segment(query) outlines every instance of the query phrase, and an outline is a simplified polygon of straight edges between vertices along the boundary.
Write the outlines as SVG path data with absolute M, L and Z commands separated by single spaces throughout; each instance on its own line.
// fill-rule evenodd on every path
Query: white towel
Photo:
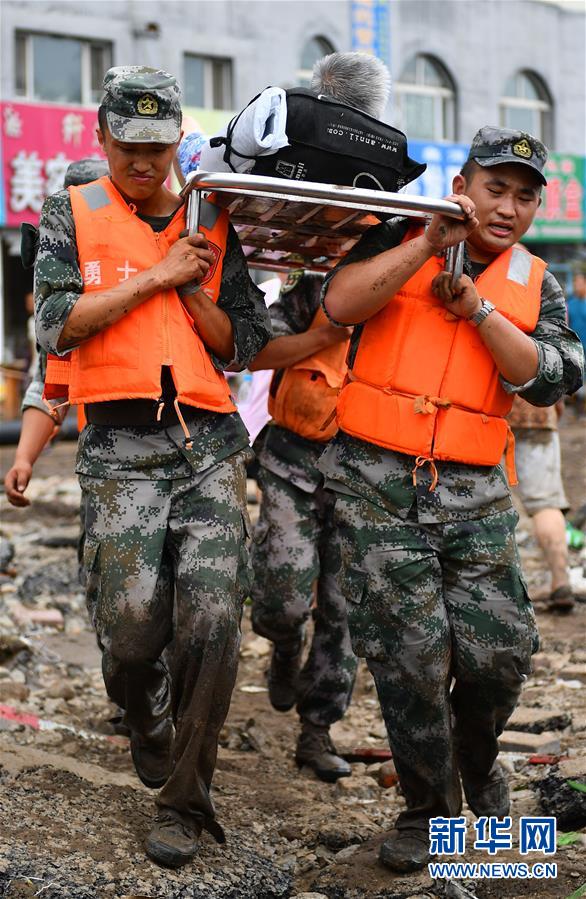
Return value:
M 270 419 L 268 408 L 268 400 L 271 381 L 274 374 L 274 370 L 260 370 L 252 373 L 252 383 L 249 393 L 243 401 L 238 403 L 238 411 L 249 433 L 250 444 L 252 445 L 260 432 Z M 278 299 L 282 284 L 280 278 L 276 277 L 258 285 L 265 294 L 265 301 L 268 308 Z
M 231 139 L 232 151 L 230 158 L 235 170 L 244 174 L 252 168 L 255 160 L 241 157 L 269 155 L 288 145 L 286 132 L 287 110 L 285 90 L 269 86 L 256 99 L 243 110 L 235 124 Z M 199 167 L 200 171 L 231 171 L 230 165 L 224 161 L 225 143 L 213 148 L 209 141 L 202 147 Z M 226 127 L 215 136 L 226 136 L 227 131 Z M 235 150 L 243 156 L 236 155 Z

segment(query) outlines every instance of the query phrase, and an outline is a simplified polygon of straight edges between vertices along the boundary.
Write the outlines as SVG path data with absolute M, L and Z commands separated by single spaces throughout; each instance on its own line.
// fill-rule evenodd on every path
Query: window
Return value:
M 17 96 L 59 103 L 71 103 L 90 104 L 99 102 L 102 95 L 103 77 L 112 64 L 112 49 L 110 44 L 47 34 L 17 32 L 15 60 L 15 91 Z
M 187 106 L 194 106 L 202 108 L 230 110 L 233 106 L 232 85 L 232 60 L 215 57 L 206 57 L 186 54 L 184 60 L 184 101 Z
M 300 68 L 297 72 L 297 82 L 299 86 L 309 88 L 311 83 L 312 71 L 314 65 L 316 61 L 324 56 L 335 52 L 334 48 L 328 40 L 322 37 L 317 36 L 310 39 L 305 45 L 301 55 Z
M 440 62 L 426 55 L 417 55 L 404 68 L 399 81 L 395 86 L 396 119 L 399 127 L 412 139 L 440 141 L 455 140 L 455 89 L 452 79 Z
M 541 140 L 547 145 L 552 145 L 552 103 L 549 93 L 542 80 L 533 73 L 525 71 L 519 71 L 506 82 L 500 106 L 500 124 L 505 127 L 528 132 Z

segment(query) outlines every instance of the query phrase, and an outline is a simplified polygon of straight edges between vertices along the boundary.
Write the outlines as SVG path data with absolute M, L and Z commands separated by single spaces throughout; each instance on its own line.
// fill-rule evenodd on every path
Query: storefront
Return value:
M 86 157 L 102 157 L 95 133 L 96 109 L 35 103 L 7 102 L 0 105 L 2 129 L 2 173 L 0 221 L 0 242 L 2 265 L 2 314 L 0 318 L 0 335 L 2 374 L 2 397 L 5 416 L 12 417 L 18 408 L 18 400 L 32 353 L 32 330 L 28 324 L 31 299 L 26 296 L 32 292 L 32 272 L 24 270 L 20 261 L 20 225 L 25 221 L 37 225 L 43 202 L 46 196 L 62 188 L 64 174 L 71 161 Z

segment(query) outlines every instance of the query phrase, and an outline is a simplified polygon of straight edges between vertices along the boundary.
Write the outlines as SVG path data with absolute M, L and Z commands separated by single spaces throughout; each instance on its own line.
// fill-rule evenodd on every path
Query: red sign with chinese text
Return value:
M 92 157 L 103 159 L 96 135 L 97 109 L 36 103 L 5 102 L 0 105 L 2 136 L 2 178 L 5 210 L 4 225 L 17 228 L 24 220 L 37 225 L 44 197 L 62 189 L 65 171 L 70 163 L 79 159 Z

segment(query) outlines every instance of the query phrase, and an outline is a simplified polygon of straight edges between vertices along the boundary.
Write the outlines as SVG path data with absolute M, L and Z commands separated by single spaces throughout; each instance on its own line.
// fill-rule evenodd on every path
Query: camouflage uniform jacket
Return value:
M 172 458 L 161 458 L 152 470 L 146 463 L 146 451 L 137 471 L 134 467 L 136 456 L 129 450 L 120 457 L 120 443 L 111 433 L 117 429 L 103 427 L 86 429 L 80 443 L 77 472 L 102 477 L 187 477 L 193 469 L 202 471 L 210 465 L 248 446 L 247 432 L 238 414 L 221 414 L 194 409 L 189 422 L 194 447 L 188 456 L 171 451 Z M 83 291 L 83 282 L 78 260 L 74 219 L 68 191 L 60 191 L 45 200 L 41 216 L 39 249 L 35 265 L 35 307 L 37 338 L 44 351 L 60 355 L 57 346 L 63 328 L 72 308 Z M 243 254 L 235 230 L 230 225 L 218 305 L 230 318 L 234 334 L 235 357 L 229 364 L 210 356 L 217 368 L 236 367 L 242 370 L 272 336 L 270 321 L 262 293 L 250 279 Z M 156 426 L 148 431 L 157 432 Z
M 315 466 L 324 449 L 324 444 L 306 439 L 289 430 L 270 423 L 268 427 L 263 447 L 259 455 L 261 466 L 306 492 L 313 493 L 323 482 L 322 475 Z M 323 280 L 322 276 L 298 270 L 290 273 L 282 288 L 278 300 L 269 308 L 274 337 L 288 336 L 303 333 L 308 330 L 320 305 L 320 297 Z
M 439 482 L 434 490 L 430 492 L 431 476 L 424 468 L 413 485 L 414 457 L 384 449 L 339 431 L 320 461 L 320 468 L 326 479 L 326 486 L 339 492 L 363 496 L 404 519 L 408 517 L 428 524 L 480 518 L 510 507 L 511 501 L 505 474 L 501 466 L 489 467 L 446 462 L 437 463 Z M 564 295 L 553 275 L 546 272 L 543 278 L 540 313 L 536 329 L 530 334 L 538 349 L 538 368 L 536 377 L 526 384 L 516 387 L 501 379 L 506 392 L 520 395 L 533 404 L 542 406 L 553 405 L 563 394 L 576 391 L 583 379 L 584 356 L 577 336 L 567 327 Z M 343 266 L 369 258 L 398 245 L 406 233 L 410 223 L 401 217 L 371 228 L 338 266 L 327 276 L 322 292 L 322 303 L 324 311 L 329 281 Z M 359 343 L 362 328 L 359 323 L 354 329 L 349 359 L 351 365 Z M 465 271 L 472 277 L 479 276 L 480 270 L 465 256 Z

